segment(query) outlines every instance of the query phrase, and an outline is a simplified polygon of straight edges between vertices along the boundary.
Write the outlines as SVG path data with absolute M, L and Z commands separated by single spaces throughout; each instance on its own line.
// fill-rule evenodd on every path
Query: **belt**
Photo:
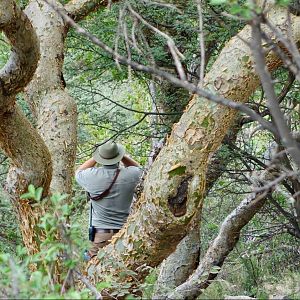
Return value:
M 116 233 L 121 229 L 107 229 L 95 228 L 96 232 L 101 233 Z

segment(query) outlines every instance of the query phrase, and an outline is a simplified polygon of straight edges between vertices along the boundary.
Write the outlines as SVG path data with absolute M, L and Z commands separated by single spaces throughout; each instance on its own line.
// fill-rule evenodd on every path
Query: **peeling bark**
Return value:
M 29 183 L 44 187 L 44 197 L 49 193 L 50 181 L 52 191 L 67 193 L 71 194 L 71 185 L 74 169 L 77 133 L 77 118 L 76 103 L 66 90 L 62 78 L 62 70 L 64 54 L 64 43 L 68 28 L 60 16 L 43 1 L 31 0 L 28 4 L 25 15 L 12 0 L 0 1 L 0 30 L 4 31 L 12 46 L 12 52 L 9 60 L 0 73 L 1 92 L 0 97 L 0 146 L 11 159 L 13 166 L 10 171 L 7 180 L 7 186 L 16 207 L 24 242 L 30 253 L 38 252 L 41 234 L 36 226 L 40 218 L 44 213 L 27 201 L 20 200 L 19 196 L 26 191 Z M 37 124 L 37 130 L 34 129 L 15 104 L 15 95 L 22 90 L 30 82 L 26 90 L 26 95 Z M 92 7 L 88 6 L 82 7 L 93 1 L 72 1 L 80 11 L 90 12 Z M 100 1 L 94 1 L 98 7 L 104 4 Z M 40 56 L 41 49 L 41 58 L 37 69 L 37 64 Z M 53 163 L 53 177 L 52 174 L 52 161 Z M 57 5 L 57 1 L 51 0 Z
M 30 253 L 34 253 L 38 250 L 38 246 L 40 239 L 37 228 L 41 214 L 40 208 L 31 206 L 28 201 L 19 199 L 20 195 L 27 191 L 27 187 L 31 183 L 37 186 L 43 186 L 45 196 L 48 192 L 51 179 L 52 167 L 50 155 L 43 141 L 17 106 L 12 112 L 3 114 L 0 124 L 0 146 L 4 151 L 12 160 L 12 166 L 8 172 L 6 188 L 12 200 L 13 205 L 16 210 L 24 243 Z
M 64 56 L 64 43 L 67 31 L 66 25 L 63 20 L 49 5 L 44 2 L 31 1 L 25 11 L 34 26 L 40 41 L 41 57 L 37 70 L 32 80 L 26 89 L 26 95 L 32 111 L 37 121 L 37 129 L 45 142 L 51 154 L 53 165 L 53 173 L 51 185 L 51 191 L 71 194 L 77 142 L 77 108 L 74 100 L 65 89 L 62 79 L 62 71 Z
M 77 139 L 77 106 L 75 101 L 69 94 L 62 79 L 63 78 L 64 48 L 65 39 L 69 28 L 65 23 L 62 17 L 47 4 L 43 1 L 31 0 L 25 11 L 34 26 L 40 41 L 41 57 L 38 67 L 33 79 L 28 86 L 26 90 L 27 100 L 37 121 L 37 129 L 45 142 L 51 154 L 53 165 L 53 175 L 51 185 L 51 191 L 72 194 L 72 178 L 74 174 L 74 167 L 76 155 Z M 61 9 L 66 11 L 73 16 L 75 20 L 79 21 L 91 12 L 103 6 L 107 5 L 107 1 L 74 0 L 67 3 L 64 7 L 54 0 L 48 2 L 57 6 Z
M 166 259 L 162 263 L 160 267 L 160 271 L 153 294 L 153 299 L 164 299 L 168 293 L 187 280 L 187 279 L 197 267 L 199 262 L 200 248 L 201 241 L 200 240 L 200 218 L 196 217 L 193 221 L 194 225 L 189 231 L 187 235 L 180 242 L 177 246 L 175 251 Z M 235 123 L 224 138 L 221 147 L 213 156 L 210 160 L 206 177 L 206 195 L 220 176 L 222 175 L 226 166 L 230 160 L 231 154 L 226 150 L 224 154 L 224 148 L 228 142 L 233 143 L 236 141 L 237 135 L 242 126 L 239 117 L 235 122 Z M 197 213 L 201 214 L 200 209 Z M 176 266 L 175 272 L 174 270 L 174 266 Z

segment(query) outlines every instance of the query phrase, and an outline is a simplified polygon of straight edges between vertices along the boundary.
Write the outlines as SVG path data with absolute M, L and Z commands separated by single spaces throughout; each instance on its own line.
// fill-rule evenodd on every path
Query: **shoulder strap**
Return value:
M 92 200 L 90 203 L 90 208 L 89 223 L 90 228 L 92 225 L 92 211 L 93 209 L 92 204 Z
M 114 184 L 120 172 L 120 171 L 119 167 L 116 171 L 115 175 L 113 179 L 113 180 L 108 188 L 99 195 L 95 196 L 96 197 L 91 197 L 90 193 L 87 193 L 89 198 L 92 200 L 97 201 L 98 201 L 105 197 L 109 194 L 110 190 Z

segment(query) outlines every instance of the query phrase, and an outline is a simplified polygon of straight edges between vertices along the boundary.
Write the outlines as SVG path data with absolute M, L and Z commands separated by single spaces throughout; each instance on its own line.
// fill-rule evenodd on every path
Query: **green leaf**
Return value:
M 42 187 L 38 187 L 40 188 L 36 189 L 35 194 L 35 199 L 38 201 L 40 201 L 42 196 L 43 188 Z
M 20 198 L 21 199 L 29 199 L 34 198 L 32 194 L 30 193 L 25 193 L 21 195 Z
M 218 274 L 220 272 L 221 268 L 222 267 L 217 266 L 213 266 L 211 270 L 210 271 L 211 274 Z
M 28 190 L 31 195 L 35 195 L 35 189 L 34 185 L 30 184 L 28 187 Z
M 242 61 L 246 63 L 247 62 L 250 60 L 250 57 L 246 55 L 242 57 Z
M 111 283 L 109 282 L 101 282 L 96 284 L 98 290 L 99 288 L 100 292 L 102 289 L 109 288 L 111 287 Z
M 212 5 L 219 5 L 227 3 L 227 0 L 211 0 L 210 3 Z
M 201 124 L 202 127 L 207 128 L 208 128 L 208 127 L 210 123 L 208 115 L 207 117 L 205 117 Z

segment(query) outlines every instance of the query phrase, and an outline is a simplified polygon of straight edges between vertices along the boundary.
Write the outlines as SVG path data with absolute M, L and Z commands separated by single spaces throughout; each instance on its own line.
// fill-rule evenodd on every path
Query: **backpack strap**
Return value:
M 116 171 L 115 175 L 113 179 L 113 180 L 108 188 L 99 195 L 95 196 L 96 197 L 91 197 L 90 193 L 87 192 L 88 198 L 95 201 L 99 201 L 100 200 L 108 195 L 112 187 L 117 179 L 118 176 L 120 172 L 120 171 L 119 167 Z

